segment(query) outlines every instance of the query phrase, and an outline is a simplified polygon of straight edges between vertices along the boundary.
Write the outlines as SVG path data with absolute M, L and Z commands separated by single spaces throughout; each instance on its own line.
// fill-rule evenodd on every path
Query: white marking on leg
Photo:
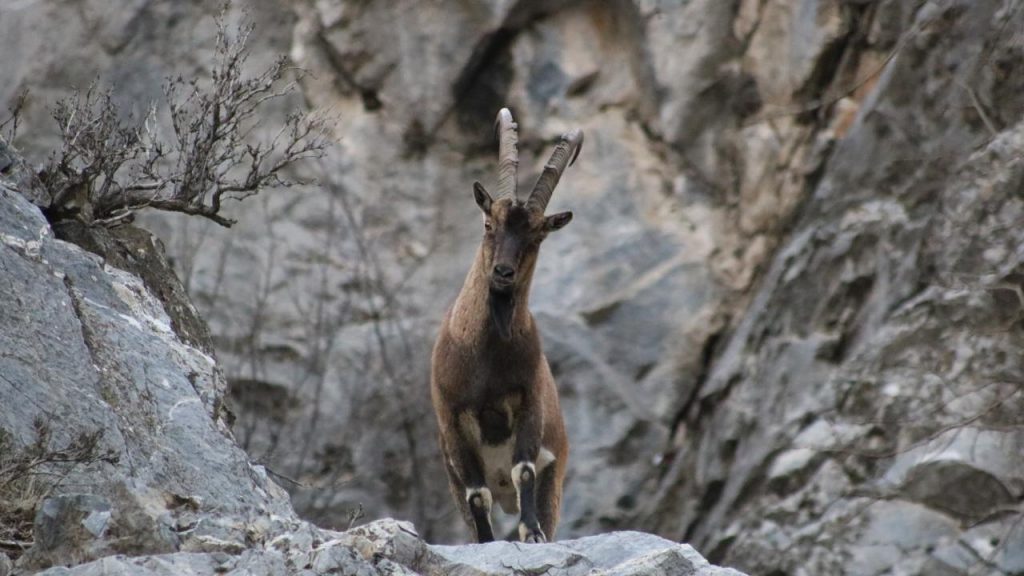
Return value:
M 546 534 L 538 527 L 536 531 L 531 533 L 531 531 L 524 522 L 519 522 L 518 526 L 519 538 L 520 542 L 542 543 L 547 542 Z
M 529 470 L 529 471 L 536 482 L 536 468 L 534 464 L 530 462 L 521 462 L 512 467 L 511 473 L 511 477 L 516 489 L 517 493 L 520 491 L 520 486 L 522 474 L 524 470 Z
M 473 503 L 473 499 L 478 496 L 480 497 L 480 503 L 489 515 L 493 504 L 493 501 L 491 491 L 486 487 L 482 487 L 480 488 L 470 488 L 466 490 L 466 500 L 472 507 Z

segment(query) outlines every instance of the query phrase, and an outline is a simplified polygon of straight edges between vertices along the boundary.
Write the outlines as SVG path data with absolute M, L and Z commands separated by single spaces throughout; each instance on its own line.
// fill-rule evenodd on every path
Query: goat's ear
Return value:
M 553 231 L 561 229 L 571 221 L 573 217 L 572 211 L 567 211 L 565 212 L 557 213 L 546 217 L 545 220 L 546 227 L 548 231 Z
M 474 182 L 473 186 L 475 202 L 485 214 L 490 214 L 490 211 L 492 203 L 492 199 L 482 184 L 478 182 Z

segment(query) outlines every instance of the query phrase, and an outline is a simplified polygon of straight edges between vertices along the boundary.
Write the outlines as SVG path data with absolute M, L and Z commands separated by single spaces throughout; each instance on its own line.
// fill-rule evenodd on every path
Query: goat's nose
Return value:
M 513 267 L 503 264 L 498 264 L 494 266 L 494 274 L 499 277 L 506 280 L 510 280 L 514 277 L 515 271 Z

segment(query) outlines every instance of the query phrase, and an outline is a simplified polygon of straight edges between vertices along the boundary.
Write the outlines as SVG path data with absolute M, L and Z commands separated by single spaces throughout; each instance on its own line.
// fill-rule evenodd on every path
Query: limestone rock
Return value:
M 635 576 L 659 574 L 685 576 L 740 576 L 739 572 L 712 566 L 691 547 L 668 541 L 653 535 L 634 532 L 619 532 L 538 546 L 532 546 L 509 542 L 499 542 L 482 545 L 460 546 L 435 546 L 430 549 L 444 560 L 436 573 L 482 576 L 495 574 L 535 572 L 575 576 Z
M 342 533 L 334 533 L 332 538 L 306 551 L 277 545 L 272 549 L 249 549 L 236 554 L 214 553 L 177 553 L 138 557 L 111 556 L 69 568 L 53 568 L 40 574 L 48 576 L 80 576 L 101 575 L 136 576 L 228 574 L 339 574 L 365 576 L 415 576 L 420 575 L 507 576 L 533 572 L 564 576 L 744 576 L 739 571 L 712 566 L 689 546 L 670 542 L 652 535 L 633 532 L 619 532 L 550 544 L 529 545 L 507 542 L 459 546 L 430 546 L 423 542 L 408 523 L 385 519 Z
M 36 544 L 22 560 L 25 567 L 44 567 L 61 561 L 81 561 L 112 553 L 167 552 L 203 531 L 191 525 L 196 515 L 217 508 L 226 519 L 236 514 L 237 526 L 223 525 L 218 537 L 245 542 L 242 518 L 254 513 L 293 515 L 286 496 L 234 443 L 220 408 L 225 382 L 213 358 L 177 335 L 163 305 L 141 279 L 76 246 L 57 239 L 40 211 L 5 182 L 0 181 L 0 262 L 5 272 L 0 294 L 0 344 L 7 352 L 0 360 L 0 396 L 6 409 L 0 411 L 0 426 L 14 450 L 45 440 L 47 450 L 58 450 L 95 437 L 95 457 L 71 469 L 39 508 L 36 524 Z

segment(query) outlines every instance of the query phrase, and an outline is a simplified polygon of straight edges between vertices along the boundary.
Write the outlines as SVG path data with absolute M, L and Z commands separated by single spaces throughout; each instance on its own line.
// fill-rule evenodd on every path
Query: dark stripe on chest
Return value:
M 480 425 L 481 439 L 484 444 L 491 445 L 503 444 L 512 434 L 511 424 L 509 416 L 504 410 L 489 407 L 481 410 L 477 417 Z

